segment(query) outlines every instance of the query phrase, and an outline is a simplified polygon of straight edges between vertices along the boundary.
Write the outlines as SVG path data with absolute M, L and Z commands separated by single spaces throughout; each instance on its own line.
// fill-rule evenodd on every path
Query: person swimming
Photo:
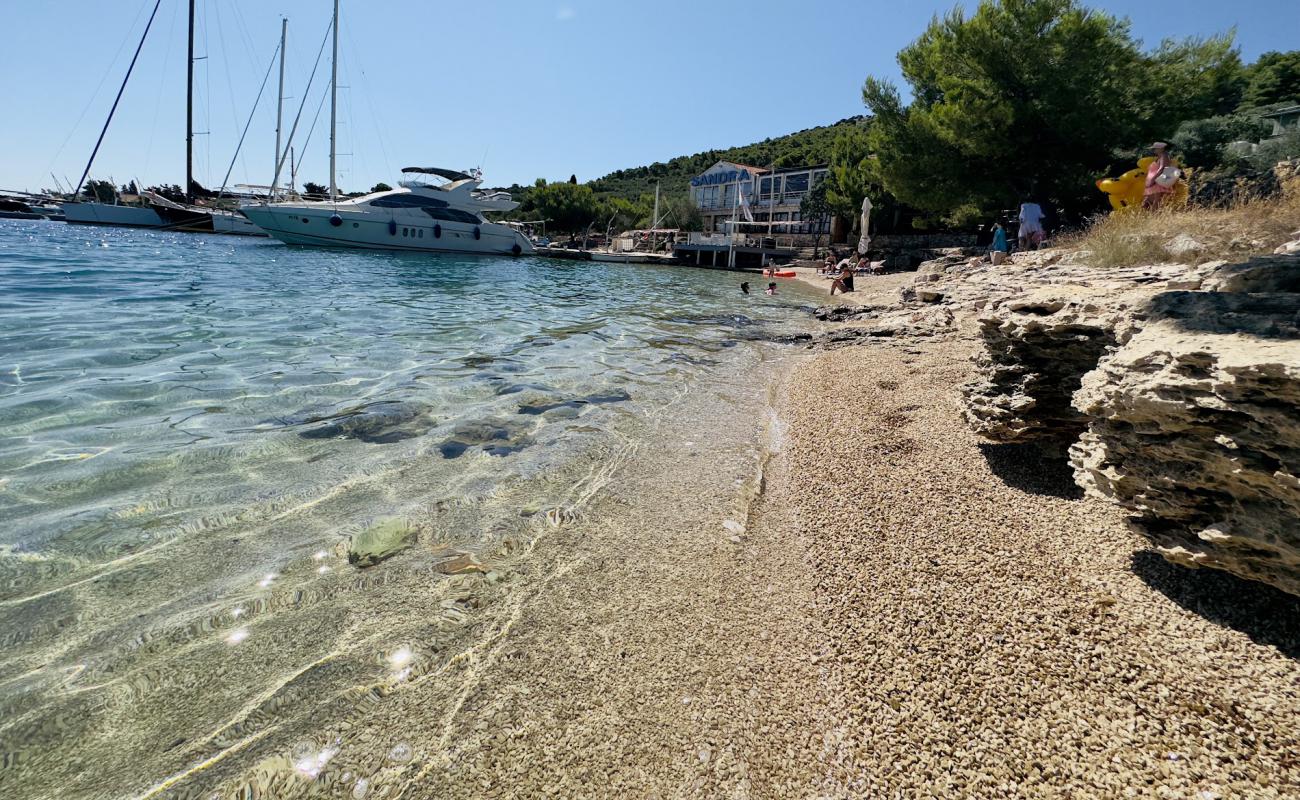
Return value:
M 769 282 L 768 286 L 765 292 L 768 295 L 775 295 L 777 286 L 776 282 Z
M 748 281 L 740 283 L 740 288 L 742 293 L 747 295 L 750 294 L 750 285 Z

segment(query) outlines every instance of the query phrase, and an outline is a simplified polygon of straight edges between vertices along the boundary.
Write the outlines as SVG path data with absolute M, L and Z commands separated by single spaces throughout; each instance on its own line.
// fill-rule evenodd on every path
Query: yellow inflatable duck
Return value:
M 1155 156 L 1148 156 L 1138 160 L 1138 167 L 1123 174 L 1117 178 L 1107 178 L 1096 181 L 1097 187 L 1106 194 L 1113 209 L 1119 211 L 1141 208 L 1144 194 L 1147 170 L 1155 160 Z M 1190 172 L 1174 158 L 1174 164 L 1183 171 L 1183 177 L 1175 184 L 1173 193 L 1165 203 L 1177 206 L 1185 205 L 1188 197 L 1188 189 L 1187 178 Z

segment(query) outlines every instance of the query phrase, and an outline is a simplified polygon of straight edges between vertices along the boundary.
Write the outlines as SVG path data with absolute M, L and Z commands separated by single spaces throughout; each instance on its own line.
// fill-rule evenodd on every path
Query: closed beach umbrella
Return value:
M 866 254 L 869 248 L 870 240 L 869 233 L 869 215 L 872 208 L 872 204 L 869 198 L 864 197 L 862 205 L 861 216 L 861 234 L 857 249 L 859 254 Z

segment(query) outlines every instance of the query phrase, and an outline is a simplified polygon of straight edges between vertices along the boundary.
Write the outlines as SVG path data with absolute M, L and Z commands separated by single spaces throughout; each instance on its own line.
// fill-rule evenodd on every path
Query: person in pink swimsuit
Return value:
M 1156 157 L 1147 170 L 1143 202 L 1143 208 L 1149 210 L 1158 209 L 1173 190 L 1172 186 L 1162 186 L 1156 180 L 1163 170 L 1173 165 L 1168 153 L 1168 145 L 1163 142 L 1157 142 L 1151 145 Z

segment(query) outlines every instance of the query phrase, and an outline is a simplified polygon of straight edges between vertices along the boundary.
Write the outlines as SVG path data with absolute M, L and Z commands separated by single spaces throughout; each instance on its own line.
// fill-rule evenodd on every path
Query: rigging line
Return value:
M 161 110 L 163 91 L 171 71 L 167 68 L 175 40 L 175 28 L 178 17 L 177 6 L 171 5 L 171 19 L 166 39 L 168 43 L 159 73 L 159 80 L 158 91 L 155 101 L 155 110 L 144 157 L 143 174 L 149 174 L 149 168 L 151 161 L 153 143 L 158 126 L 158 120 Z
M 99 81 L 93 92 L 88 98 L 76 121 L 70 128 L 65 138 L 56 151 L 50 162 L 48 171 L 52 171 L 54 165 L 77 129 L 94 102 L 117 61 L 128 42 L 130 37 L 123 37 L 116 52 L 102 73 Z M 140 7 L 127 29 L 128 34 L 138 22 L 147 4 L 147 0 Z
M 272 182 L 272 186 L 276 186 L 283 167 L 285 158 L 289 155 L 295 133 L 313 81 L 327 42 L 328 43 L 333 26 L 332 18 L 321 44 L 300 103 L 300 107 L 296 115 L 283 151 L 279 156 Z M 268 196 L 268 202 L 272 199 Z
M 328 95 L 328 86 L 326 91 L 322 93 L 322 97 L 317 109 L 311 125 L 308 131 L 303 147 L 304 159 L 308 150 L 308 146 L 313 132 L 318 120 L 326 98 Z M 301 170 L 302 161 L 300 160 L 297 165 Z
M 235 100 L 235 94 L 231 77 L 229 52 L 224 39 L 224 28 L 222 24 L 220 10 L 220 2 L 214 6 L 215 10 L 218 37 L 222 52 L 222 62 L 226 78 L 231 109 L 231 120 L 236 126 L 239 116 Z M 212 148 L 212 138 L 209 136 L 209 153 Z M 236 149 L 236 158 L 239 153 Z
M 250 30 L 239 3 L 232 3 L 228 8 L 232 13 L 236 29 L 240 35 L 245 55 L 244 60 L 249 68 L 255 67 L 256 53 L 261 51 L 261 47 L 257 43 L 257 39 L 251 35 Z M 252 179 L 247 163 L 248 154 L 241 151 L 240 164 L 243 177 L 245 183 L 250 183 Z
M 369 89 L 365 70 L 359 54 L 360 52 L 351 36 L 351 25 L 346 31 L 349 47 L 352 54 L 352 59 L 357 61 L 358 69 L 360 76 L 360 87 L 365 97 L 370 113 L 370 118 L 374 126 L 376 134 L 384 159 L 385 175 L 392 175 L 392 162 L 389 156 L 383 131 L 383 127 L 380 123 L 380 118 L 374 107 L 373 96 Z
M 239 156 L 246 135 L 253 119 L 271 73 L 276 63 L 276 57 L 279 53 L 280 47 L 278 42 L 256 98 L 247 120 L 228 169 L 219 190 L 219 198 L 224 192 L 236 160 Z
M 208 4 L 204 3 L 205 12 L 202 17 L 203 22 L 204 82 L 204 93 L 205 127 L 209 137 L 205 140 L 204 155 L 205 177 L 210 177 L 211 173 L 212 127 L 211 98 L 212 94 L 210 83 L 211 71 L 210 66 L 211 62 L 210 58 L 211 52 L 209 39 L 210 33 L 210 26 L 206 11 Z M 188 196 L 191 188 L 187 186 L 185 190 Z
M 356 159 L 357 141 L 354 133 L 356 129 L 355 125 L 354 108 L 352 100 L 353 96 L 350 66 L 349 62 L 342 62 L 341 65 L 343 70 L 345 83 L 343 85 L 347 90 L 344 95 L 343 99 L 346 122 L 344 126 L 348 133 L 348 152 L 344 154 L 349 160 L 349 170 L 346 174 L 351 178 L 356 169 Z M 365 166 L 364 151 L 362 157 L 362 165 Z
M 74 190 L 73 199 L 77 197 L 86 179 L 116 110 L 149 31 L 156 16 L 161 0 L 156 0 L 155 4 L 122 83 L 117 93 L 116 97 L 84 171 Z
M 242 37 L 250 63 L 257 50 L 255 40 L 250 33 L 239 4 L 235 3 L 230 6 L 233 12 L 236 28 Z

